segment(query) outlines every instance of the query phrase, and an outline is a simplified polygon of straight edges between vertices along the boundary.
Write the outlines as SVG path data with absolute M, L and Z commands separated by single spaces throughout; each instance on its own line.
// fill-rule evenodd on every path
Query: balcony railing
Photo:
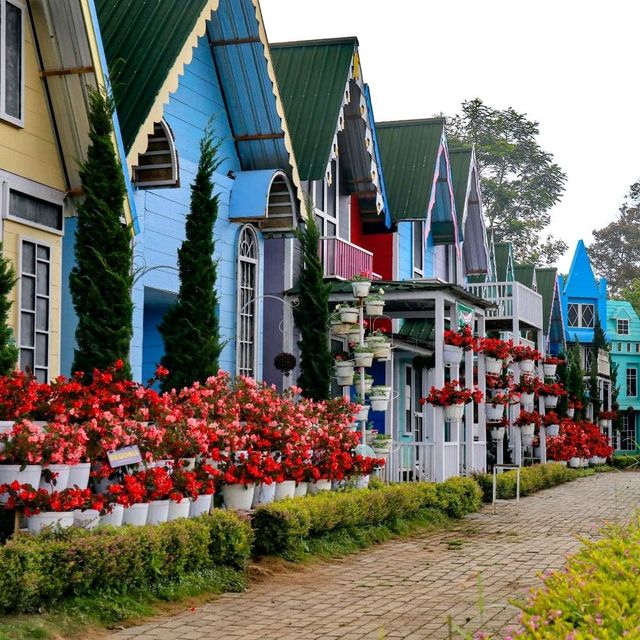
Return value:
M 503 319 L 505 320 L 515 318 L 533 327 L 542 328 L 542 298 L 539 294 L 518 282 L 479 283 L 469 283 L 466 288 L 475 295 L 493 303 L 496 307 L 487 310 L 487 318 Z
M 320 240 L 320 254 L 323 264 L 325 277 L 347 280 L 362 272 L 373 272 L 373 254 L 366 250 L 352 243 L 335 236 L 322 236 Z M 379 279 L 378 274 L 373 274 L 374 279 Z
M 609 352 L 600 349 L 598 353 L 598 374 L 603 376 L 610 377 L 610 367 Z

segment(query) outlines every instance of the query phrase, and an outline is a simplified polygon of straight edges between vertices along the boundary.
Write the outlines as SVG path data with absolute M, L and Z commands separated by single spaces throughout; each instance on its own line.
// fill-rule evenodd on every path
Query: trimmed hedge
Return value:
M 630 454 L 622 455 L 613 456 L 612 461 L 614 467 L 620 469 L 625 469 L 629 468 L 640 469 L 640 454 L 636 455 Z
M 90 531 L 72 529 L 35 536 L 18 536 L 0 548 L 0 612 L 28 612 L 51 606 L 65 598 L 92 595 L 99 592 L 125 592 L 152 588 L 166 581 L 177 581 L 188 575 L 213 569 L 227 569 L 234 573 L 244 573 L 251 554 L 252 532 L 249 524 L 240 520 L 235 514 L 221 510 L 195 519 L 182 519 L 156 526 L 142 527 L 107 528 Z
M 256 510 L 252 523 L 255 533 L 255 551 L 264 554 L 276 553 L 289 556 L 297 554 L 305 545 L 305 541 L 321 537 L 337 530 L 386 524 L 417 517 L 431 510 L 457 519 L 480 508 L 482 495 L 477 483 L 471 478 L 452 478 L 443 483 L 412 483 L 391 485 L 378 488 L 340 493 L 321 493 L 312 497 L 300 498 L 274 503 L 260 507 Z

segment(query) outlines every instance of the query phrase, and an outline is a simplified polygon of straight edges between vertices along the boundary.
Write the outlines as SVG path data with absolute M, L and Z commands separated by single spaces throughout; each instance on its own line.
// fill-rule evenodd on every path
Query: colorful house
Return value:
M 640 395 L 638 388 L 638 375 L 640 368 L 640 318 L 630 302 L 615 300 L 608 300 L 606 305 L 607 333 L 611 341 L 611 358 L 613 366 L 617 366 L 617 381 L 619 392 L 617 399 L 619 410 L 618 428 L 614 427 L 613 436 L 613 445 L 618 452 L 637 452 L 640 448 L 638 444 L 639 438 Z
M 566 344 L 560 298 L 557 269 L 552 267 L 535 268 L 537 292 L 542 296 L 543 310 L 543 329 L 545 353 L 556 356 L 566 351 Z

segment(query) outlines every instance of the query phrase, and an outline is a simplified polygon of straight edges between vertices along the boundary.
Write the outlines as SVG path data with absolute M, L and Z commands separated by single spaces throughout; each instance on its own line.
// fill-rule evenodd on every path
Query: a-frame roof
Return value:
M 450 149 L 449 153 L 454 191 L 458 227 L 461 234 L 464 234 L 463 219 L 467 203 L 466 201 L 468 196 L 471 167 L 473 152 L 472 148 L 460 148 L 456 149 Z
M 579 240 L 576 247 L 569 272 L 565 282 L 564 291 L 565 295 L 570 295 L 591 298 L 600 298 L 600 293 L 599 286 L 593 271 L 587 251 L 586 247 L 583 241 Z
M 505 282 L 513 280 L 513 268 L 512 245 L 508 242 L 495 242 L 493 245 L 495 265 L 496 282 Z
M 514 264 L 514 279 L 529 288 L 534 289 L 536 288 L 536 270 L 534 265 L 526 264 Z
M 542 296 L 543 310 L 543 324 L 544 334 L 548 336 L 553 308 L 554 298 L 558 295 L 557 288 L 557 268 L 547 267 L 545 268 L 536 268 L 535 271 L 537 287 L 537 292 Z

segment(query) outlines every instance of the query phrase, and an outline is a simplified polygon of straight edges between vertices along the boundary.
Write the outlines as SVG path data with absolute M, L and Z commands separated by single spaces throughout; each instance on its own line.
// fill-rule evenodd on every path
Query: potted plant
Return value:
M 487 422 L 501 422 L 504 416 L 505 407 L 510 403 L 510 396 L 509 392 L 505 393 L 499 392 L 493 394 L 485 399 L 485 409 Z
M 532 407 L 534 404 L 535 395 L 540 387 L 541 383 L 538 378 L 530 377 L 523 377 L 519 383 L 515 387 L 516 391 L 520 394 L 520 401 L 523 407 Z
M 387 389 L 375 386 L 374 385 L 369 393 L 369 398 L 372 411 L 386 411 L 388 406 L 389 400 L 389 395 Z
M 224 504 L 227 509 L 247 511 L 251 509 L 256 485 L 263 480 L 261 469 L 262 453 L 247 451 L 233 458 L 233 462 L 227 461 L 222 478 L 222 491 Z
M 558 364 L 559 365 L 565 364 L 565 360 L 557 357 L 551 356 L 546 356 L 543 361 L 543 367 L 544 377 L 555 377 L 557 368 Z
M 527 345 L 512 345 L 511 350 L 511 356 L 514 362 L 518 363 L 521 373 L 529 374 L 533 373 L 536 361 L 538 361 L 541 357 L 541 353 L 536 349 Z
M 215 479 L 221 476 L 221 472 L 211 464 L 203 463 L 198 463 L 195 469 L 196 478 L 201 484 L 200 492 L 197 497 L 192 498 L 189 509 L 189 517 L 194 518 L 209 512 L 211 508 L 215 491 Z
M 500 339 L 490 338 L 483 338 L 479 341 L 478 348 L 478 352 L 482 352 L 485 357 L 485 363 L 486 373 L 492 375 L 499 375 L 505 364 L 511 356 L 511 341 L 505 341 Z
M 520 427 L 521 435 L 528 437 L 534 437 L 536 427 L 540 427 L 542 423 L 542 417 L 537 411 L 530 411 L 532 412 L 522 410 L 515 422 L 515 425 Z
M 359 407 L 354 419 L 356 422 L 367 421 L 370 407 L 366 405 L 364 399 L 359 397 L 357 397 L 353 400 Z
M 372 446 L 377 457 L 383 457 L 387 456 L 390 450 L 391 444 L 391 436 L 389 435 L 378 433 L 373 440 Z
M 567 417 L 573 419 L 576 411 L 582 410 L 583 406 L 582 402 L 573 398 L 568 401 L 566 413 Z
M 372 274 L 369 272 L 363 271 L 358 274 L 354 275 L 351 280 L 352 288 L 354 297 L 361 299 L 362 298 L 366 298 L 369 294 L 371 286 Z
M 138 474 L 124 475 L 121 483 L 115 483 L 108 486 L 107 491 L 107 495 L 113 503 L 123 506 L 122 524 L 128 524 L 139 526 L 146 524 L 149 507 L 149 503 L 147 497 L 147 491 Z M 100 524 L 105 524 L 103 520 Z
M 460 364 L 462 357 L 464 351 L 476 350 L 478 342 L 474 336 L 470 325 L 464 325 L 459 331 L 449 330 L 445 330 L 444 335 L 444 339 L 443 360 L 445 364 Z
M 344 352 L 336 354 L 335 359 L 334 365 L 337 376 L 353 376 L 355 368 L 355 362 L 351 358 L 348 353 Z
M 366 346 L 358 346 L 354 347 L 353 351 L 355 360 L 355 367 L 368 367 L 372 366 L 373 362 L 374 354 L 375 353 L 373 348 L 365 345 Z
M 498 441 L 502 440 L 506 432 L 506 428 L 508 425 L 508 421 L 506 417 L 503 417 L 499 424 L 500 425 L 492 425 L 490 430 L 492 441 Z
M 546 384 L 540 384 L 537 391 L 538 395 L 542 396 L 544 401 L 544 406 L 547 408 L 555 408 L 557 405 L 559 396 L 565 395 L 566 392 L 562 384 L 558 383 L 552 383 Z
M 175 468 L 171 476 L 173 486 L 169 496 L 169 504 L 167 521 L 171 521 L 180 518 L 188 518 L 191 504 L 195 500 L 201 495 L 203 484 L 198 478 L 198 474 L 194 471 L 189 471 L 182 468 Z
M 370 316 L 380 316 L 383 314 L 384 306 L 384 288 L 378 288 L 377 292 L 369 293 L 365 300 L 365 306 L 366 314 Z
M 559 427 L 560 420 L 558 416 L 554 411 L 551 411 L 545 415 L 543 419 L 544 422 L 546 435 L 550 437 L 558 437 L 560 425 Z
M 598 414 L 598 422 L 600 427 L 607 428 L 609 425 L 609 423 L 617 418 L 617 412 L 613 411 L 600 411 Z
M 373 376 L 366 374 L 365 373 L 364 380 L 364 389 L 365 393 L 369 393 L 372 387 L 373 383 Z
M 26 420 L 14 423 L 9 432 L 0 433 L 0 442 L 4 446 L 0 456 L 0 484 L 10 484 L 16 481 L 20 484 L 28 484 L 34 487 L 39 487 L 42 471 L 42 444 L 44 440 L 44 435 L 39 427 Z M 6 502 L 8 496 L 0 494 L 0 503 Z
M 388 337 L 382 329 L 378 329 L 371 332 L 365 337 L 365 341 L 367 345 L 375 349 L 379 344 L 384 343 L 388 341 Z
M 482 402 L 483 396 L 482 392 L 478 388 L 472 389 L 460 388 L 458 380 L 453 380 L 447 383 L 440 389 L 432 387 L 428 396 L 420 400 L 421 404 L 426 402 L 435 406 L 443 407 L 444 411 L 445 420 L 452 421 L 460 421 L 464 414 L 464 405 L 473 401 L 477 403 Z
M 280 371 L 285 376 L 289 376 L 292 370 L 294 370 L 297 363 L 297 359 L 293 354 L 286 352 L 281 352 L 275 356 L 274 361 L 274 367 Z
M 359 322 L 359 312 L 358 308 L 348 303 L 343 303 L 338 306 L 339 317 L 342 323 L 351 325 Z
M 390 360 L 391 356 L 391 345 L 389 341 L 383 341 L 374 346 L 374 356 L 376 360 L 381 361 L 386 361 Z

